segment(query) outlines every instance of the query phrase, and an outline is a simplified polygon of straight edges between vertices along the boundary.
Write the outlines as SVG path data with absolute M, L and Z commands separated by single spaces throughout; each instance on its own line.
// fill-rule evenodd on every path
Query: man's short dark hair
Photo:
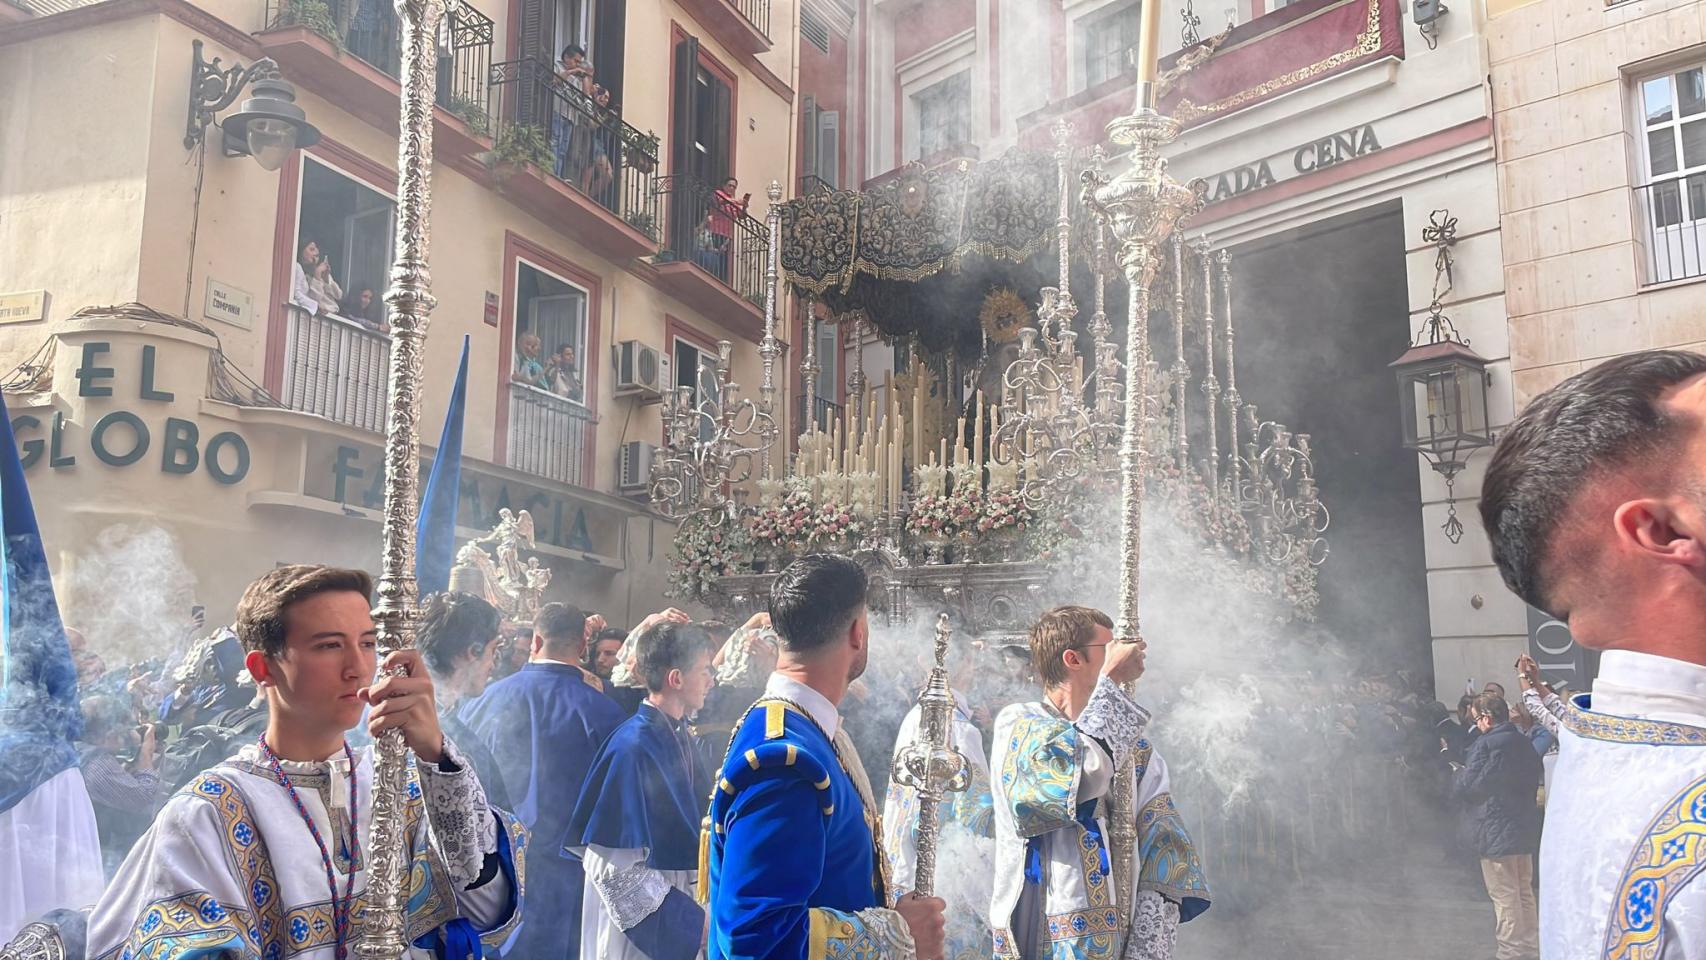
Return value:
M 586 614 L 574 606 L 565 603 L 553 602 L 541 607 L 535 617 L 533 630 L 550 642 L 564 643 L 571 642 L 578 643 L 584 638 Z
M 1476 716 L 1489 716 L 1495 724 L 1505 722 L 1510 719 L 1510 713 L 1509 706 L 1503 697 L 1489 693 L 1484 693 L 1475 697 L 1472 706 Z
M 594 644 L 610 640 L 614 640 L 618 642 L 625 642 L 627 636 L 629 631 L 618 627 L 606 627 L 597 632 L 594 638 Z
M 1496 563 L 1507 586 L 1529 604 L 1553 614 L 1560 613 L 1553 593 L 1559 578 L 1550 565 L 1553 536 L 1591 474 L 1617 470 L 1664 455 L 1683 421 L 1664 410 L 1658 400 L 1666 390 L 1706 371 L 1706 356 L 1686 351 L 1662 350 L 1634 353 L 1612 359 L 1568 379 L 1535 398 L 1504 431 L 1492 455 L 1483 484 L 1480 511 Z
M 459 592 L 444 592 L 430 595 L 426 600 L 417 635 L 417 643 L 430 671 L 437 677 L 448 677 L 453 673 L 455 662 L 470 651 L 477 657 L 482 653 L 486 645 L 496 639 L 502 623 L 498 610 L 481 597 Z
M 644 631 L 638 641 L 636 669 L 649 691 L 659 692 L 665 689 L 669 673 L 673 670 L 688 671 L 700 654 L 712 650 L 712 640 L 709 634 L 698 624 L 663 621 Z
M 355 592 L 372 602 L 373 580 L 365 571 L 296 563 L 275 568 L 254 581 L 246 588 L 237 606 L 236 617 L 232 627 L 246 651 L 258 651 L 271 658 L 283 656 L 286 644 L 289 607 L 318 594 L 328 592 Z
M 826 554 L 812 554 L 795 561 L 779 574 L 771 587 L 768 605 L 773 627 L 790 653 L 809 654 L 830 645 L 843 634 L 867 603 L 868 577 L 862 568 L 848 557 Z
M 586 52 L 580 45 L 571 43 L 565 46 L 562 51 L 559 58 L 560 59 L 573 55 L 583 57 L 585 56 Z

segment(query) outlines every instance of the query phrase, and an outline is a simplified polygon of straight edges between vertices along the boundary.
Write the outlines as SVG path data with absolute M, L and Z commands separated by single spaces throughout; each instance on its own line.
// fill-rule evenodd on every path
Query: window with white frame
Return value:
M 919 122 L 919 159 L 930 157 L 962 144 L 969 142 L 971 125 L 970 70 L 965 70 L 942 79 L 912 95 Z
M 1696 64 L 1639 81 L 1637 92 L 1642 126 L 1643 176 L 1637 190 L 1639 208 L 1644 218 L 1648 283 L 1658 283 L 1706 275 L 1706 161 L 1706 64 Z
M 1075 24 L 1075 36 L 1078 53 L 1078 90 L 1086 89 L 1118 76 L 1128 69 L 1138 39 L 1139 3 L 1117 3 L 1080 19 Z
M 519 258 L 516 263 L 516 306 L 514 355 L 511 380 L 581 404 L 585 403 L 583 358 L 587 335 L 588 294 L 586 289 Z
M 391 197 L 313 157 L 304 156 L 290 297 L 293 304 L 316 316 L 338 316 L 377 331 L 385 325 L 383 294 L 391 260 L 395 221 L 395 204 Z
M 707 414 L 699 419 L 699 440 L 707 443 L 713 438 L 716 413 L 714 406 L 719 390 L 716 367 L 717 356 L 690 339 L 677 336 L 674 341 L 673 351 L 674 385 L 679 388 L 685 387 L 692 391 L 693 408 Z

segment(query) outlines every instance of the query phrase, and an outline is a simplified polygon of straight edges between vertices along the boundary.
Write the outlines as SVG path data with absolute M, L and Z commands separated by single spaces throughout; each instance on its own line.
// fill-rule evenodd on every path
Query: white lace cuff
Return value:
M 444 757 L 459 768 L 455 773 L 443 772 L 436 763 L 417 762 L 432 836 L 458 890 L 480 878 L 486 855 L 496 853 L 498 825 L 472 764 L 446 735 L 443 748 Z
M 659 909 L 671 888 L 659 872 L 651 868 L 642 860 L 605 877 L 591 880 L 594 890 L 621 930 L 626 931 L 636 926 Z
M 1123 960 L 1171 960 L 1176 945 L 1180 916 L 1179 905 L 1152 890 L 1143 890 L 1138 893 L 1130 933 L 1123 954 Z
M 1124 769 L 1128 765 L 1151 715 L 1116 683 L 1103 676 L 1098 682 L 1075 724 L 1080 731 L 1102 741 L 1113 751 L 1114 770 Z

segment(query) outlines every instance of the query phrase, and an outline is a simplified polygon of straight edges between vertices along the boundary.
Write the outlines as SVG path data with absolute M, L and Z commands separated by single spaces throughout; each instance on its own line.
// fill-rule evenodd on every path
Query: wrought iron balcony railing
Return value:
M 763 304 L 763 275 L 769 240 L 763 223 L 747 213 L 739 198 L 729 198 L 697 178 L 683 175 L 658 176 L 657 193 L 668 197 L 668 227 L 658 259 L 695 263 L 749 302 Z
M 396 79 L 400 70 L 400 28 L 393 5 L 387 0 L 267 0 L 266 21 L 268 30 L 301 26 L 323 37 L 339 50 L 346 51 Z M 495 23 L 469 4 L 455 4 L 442 23 L 437 45 L 439 52 L 437 102 L 483 133 L 489 126 L 486 79 L 489 68 Z
M 1634 188 L 1646 250 L 1646 281 L 1651 285 L 1706 275 L 1706 208 L 1706 172 L 1698 172 L 1654 182 Z
M 818 193 L 829 192 L 835 189 L 828 181 L 816 175 L 807 175 L 799 178 L 798 183 L 798 196 L 806 196 Z
M 491 101 L 496 109 L 497 157 L 503 161 L 529 161 L 612 212 L 641 233 L 655 240 L 659 234 L 657 189 L 658 143 L 656 136 L 641 133 L 541 61 L 531 58 L 497 63 L 490 70 Z
M 842 405 L 834 402 L 823 396 L 814 396 L 813 410 L 815 411 L 815 422 L 818 430 L 827 431 L 831 429 L 836 417 L 842 409 Z M 796 432 L 804 432 L 807 422 L 805 414 L 806 396 L 802 393 L 797 397 L 796 411 L 797 415 Z
M 567 484 L 579 486 L 584 484 L 589 430 L 594 418 L 586 407 L 571 400 L 526 384 L 511 383 L 506 464 L 512 468 Z
M 314 315 L 294 305 L 286 305 L 288 327 L 281 402 L 287 408 L 315 414 L 345 425 L 379 433 L 384 429 L 390 337 L 355 321 L 332 315 Z

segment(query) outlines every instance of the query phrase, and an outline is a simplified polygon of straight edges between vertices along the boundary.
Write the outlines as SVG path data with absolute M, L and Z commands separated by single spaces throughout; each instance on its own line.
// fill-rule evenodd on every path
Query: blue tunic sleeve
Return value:
M 804 960 L 808 955 L 810 920 L 807 896 L 820 885 L 826 847 L 825 824 L 817 789 L 800 777 L 785 774 L 747 785 L 731 803 L 724 862 L 712 893 L 711 912 L 719 919 L 712 935 L 717 938 L 721 956 L 769 960 Z

